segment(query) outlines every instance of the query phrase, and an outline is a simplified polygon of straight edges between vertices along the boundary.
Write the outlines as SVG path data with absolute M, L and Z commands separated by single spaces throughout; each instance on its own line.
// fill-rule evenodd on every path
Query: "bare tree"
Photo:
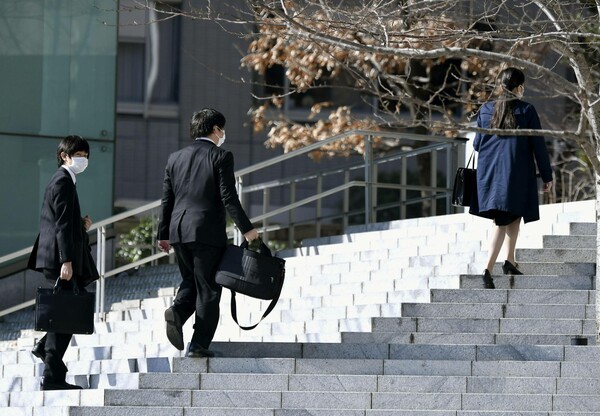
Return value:
M 567 141 L 583 151 L 585 164 L 594 175 L 597 224 L 600 205 L 600 0 L 232 0 L 228 0 L 229 9 L 220 8 L 218 14 L 210 1 L 192 2 L 201 6 L 187 8 L 183 13 L 194 19 L 210 19 L 249 38 L 249 50 L 242 60 L 243 65 L 262 74 L 277 66 L 283 68 L 289 88 L 273 95 L 258 97 L 259 103 L 252 113 L 256 129 L 269 128 L 268 144 L 290 150 L 330 135 L 336 131 L 355 127 L 410 128 L 452 135 L 460 131 L 478 131 L 494 133 L 529 135 L 542 134 L 551 139 Z M 554 115 L 544 123 L 545 130 L 484 130 L 474 127 L 470 117 L 488 97 L 498 72 L 505 66 L 515 66 L 524 70 L 528 77 L 526 97 L 551 107 Z M 359 91 L 375 109 L 369 117 L 354 116 L 351 108 L 323 102 L 314 102 L 313 115 L 326 111 L 330 113 L 313 124 L 299 123 L 285 118 L 285 112 L 278 113 L 286 94 L 306 92 L 323 86 L 325 80 L 342 76 L 349 81 L 344 87 Z M 361 142 L 359 137 L 343 145 L 345 149 L 353 149 Z M 591 192 L 584 185 L 570 184 L 582 192 Z M 600 259 L 600 232 L 597 238 L 597 258 Z M 600 291 L 598 291 L 597 315 L 600 319 Z M 574 166 L 574 161 L 562 161 L 562 166 Z M 248 23 L 257 29 L 248 34 Z M 600 261 L 597 261 L 596 275 L 600 275 Z

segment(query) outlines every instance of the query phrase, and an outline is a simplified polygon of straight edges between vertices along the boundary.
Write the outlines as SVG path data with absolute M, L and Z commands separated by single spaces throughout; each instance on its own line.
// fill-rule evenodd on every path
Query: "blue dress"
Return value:
M 536 166 L 544 183 L 552 181 L 553 176 L 544 136 L 500 136 L 482 133 L 477 133 L 472 147 L 478 152 L 477 177 L 477 200 L 472 202 L 470 209 L 471 214 L 487 218 L 494 218 L 495 211 L 503 211 L 523 218 L 524 223 L 539 220 L 538 188 Z M 518 128 L 523 129 L 541 129 L 539 118 L 533 105 L 519 100 L 514 100 L 514 112 Z M 480 108 L 476 126 L 483 128 L 490 128 L 495 102 L 487 102 Z

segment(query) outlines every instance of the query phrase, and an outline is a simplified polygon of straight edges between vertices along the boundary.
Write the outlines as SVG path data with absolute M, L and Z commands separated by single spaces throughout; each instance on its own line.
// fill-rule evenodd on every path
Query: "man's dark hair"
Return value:
M 223 114 L 211 108 L 206 108 L 194 113 L 191 119 L 190 126 L 190 135 L 192 140 L 193 140 L 199 137 L 206 137 L 211 134 L 215 125 L 222 130 L 225 126 L 226 120 Z
M 62 139 L 57 149 L 57 162 L 59 167 L 63 165 L 64 161 L 61 157 L 62 152 L 66 153 L 71 158 L 76 152 L 83 151 L 87 153 L 89 158 L 90 151 L 88 142 L 80 136 L 76 135 L 71 135 Z

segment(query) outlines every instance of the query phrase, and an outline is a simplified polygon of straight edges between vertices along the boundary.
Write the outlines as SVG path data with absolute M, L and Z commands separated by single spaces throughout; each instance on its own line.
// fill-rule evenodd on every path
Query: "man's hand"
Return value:
M 158 246 L 161 251 L 167 253 L 171 250 L 171 246 L 169 240 L 158 240 Z
M 85 230 L 88 231 L 90 228 L 92 224 L 92 221 L 88 214 L 83 219 L 83 225 Z
M 249 242 L 250 242 L 258 238 L 258 232 L 255 228 L 251 230 L 244 234 L 244 238 Z
M 71 279 L 73 275 L 72 262 L 69 261 L 62 264 L 60 272 L 60 278 L 67 281 L 71 280 Z
M 546 192 L 550 191 L 551 187 L 552 189 L 553 182 L 551 181 L 549 182 L 544 183 L 543 187 L 543 191 Z

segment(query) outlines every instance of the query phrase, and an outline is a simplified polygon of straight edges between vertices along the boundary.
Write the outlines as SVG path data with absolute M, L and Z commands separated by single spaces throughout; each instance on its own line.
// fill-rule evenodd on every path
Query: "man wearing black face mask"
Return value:
M 226 210 L 246 239 L 252 241 L 258 237 L 258 232 L 253 227 L 240 203 L 235 186 L 233 154 L 219 147 L 225 140 L 225 117 L 216 110 L 207 108 L 193 114 L 190 129 L 193 144 L 170 155 L 166 166 L 163 186 L 162 213 L 158 229 L 158 244 L 160 249 L 166 252 L 174 248 L 182 278 L 173 306 L 165 311 L 167 337 L 174 347 L 180 350 L 184 349 L 182 326 L 191 315 L 195 313 L 194 331 L 187 353 L 187 357 L 209 357 L 215 355 L 208 349 L 218 325 L 221 288 L 215 281 L 216 270 L 227 242 L 226 227 Z
M 82 173 L 88 166 L 89 144 L 83 137 L 73 135 L 63 139 L 58 146 L 57 153 L 58 170 L 53 176 L 46 188 L 40 216 L 40 232 L 29 259 L 28 267 L 43 273 L 50 283 L 54 284 L 59 277 L 63 288 L 72 288 L 72 279 L 79 279 L 84 276 L 97 275 L 94 265 L 87 262 L 89 247 L 85 233 L 91 226 L 91 219 L 86 215 L 82 219 L 76 185 L 76 176 Z M 67 368 L 62 360 L 70 342 L 72 334 L 48 332 L 35 346 L 32 351 L 33 355 L 43 360 L 45 364 L 43 375 L 42 390 L 80 389 L 80 386 L 70 384 L 65 381 Z

